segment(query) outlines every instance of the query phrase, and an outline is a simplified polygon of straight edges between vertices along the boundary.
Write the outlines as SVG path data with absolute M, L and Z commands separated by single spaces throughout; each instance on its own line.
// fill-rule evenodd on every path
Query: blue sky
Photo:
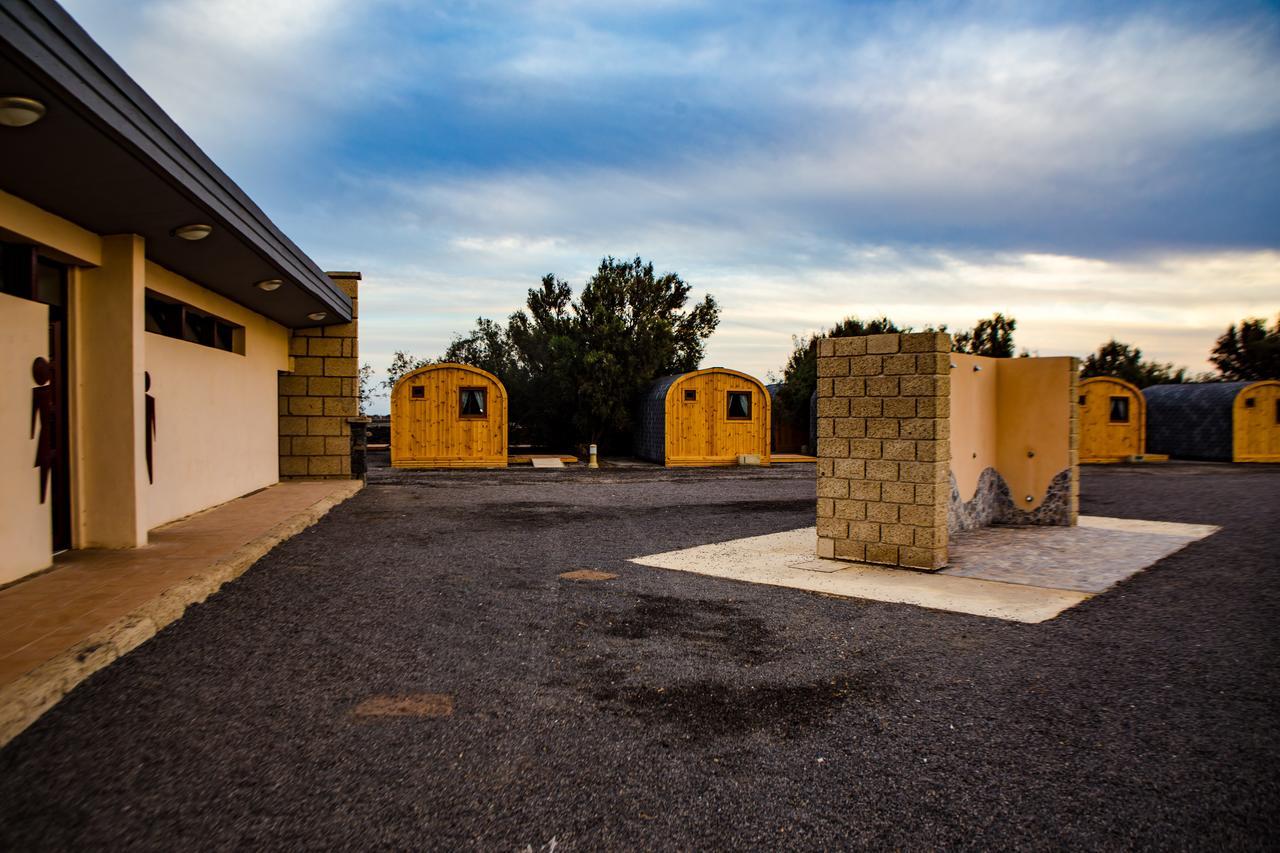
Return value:
M 1113 335 L 1158 358 L 1202 370 L 1214 337 L 1234 319 L 1280 313 L 1280 10 L 1270 4 L 912 3 L 447 2 L 303 0 L 73 0 L 71 13 L 323 268 L 363 270 L 361 357 L 381 371 L 396 348 L 433 356 L 479 315 L 505 317 L 546 272 L 580 284 L 604 255 L 641 255 L 721 300 L 724 313 L 706 360 L 765 376 L 785 363 L 792 339 L 851 314 L 963 328 L 999 309 L 1019 318 L 1018 344 L 1043 354 L 1086 354 Z

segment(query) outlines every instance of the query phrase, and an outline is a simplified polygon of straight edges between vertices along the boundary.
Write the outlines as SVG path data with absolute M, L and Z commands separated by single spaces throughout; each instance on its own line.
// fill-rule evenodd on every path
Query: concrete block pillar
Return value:
M 817 519 L 819 556 L 931 570 L 942 568 L 947 563 L 947 520 L 949 500 L 950 424 L 950 336 L 939 332 L 824 339 L 818 343 L 818 408 Z
M 348 479 L 362 475 L 352 470 L 352 427 L 350 421 L 359 415 L 358 289 L 361 276 L 360 272 L 329 272 L 328 276 L 352 298 L 353 318 L 350 323 L 293 330 L 290 342 L 291 370 L 279 377 L 280 478 L 284 480 L 309 478 Z

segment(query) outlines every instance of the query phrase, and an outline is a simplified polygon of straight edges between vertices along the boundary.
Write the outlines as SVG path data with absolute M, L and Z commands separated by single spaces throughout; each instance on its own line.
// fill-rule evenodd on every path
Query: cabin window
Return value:
M 696 389 L 686 389 L 683 393 L 683 398 L 685 402 L 695 402 L 697 399 L 697 393 Z
M 482 388 L 461 388 L 460 392 L 459 415 L 464 418 L 484 418 L 487 414 L 487 390 Z
M 1244 402 L 1246 408 L 1255 408 L 1255 398 L 1246 398 Z
M 751 392 L 729 391 L 728 396 L 727 417 L 731 420 L 751 420 Z
M 1280 426 L 1280 399 L 1275 400 L 1275 423 Z
M 1080 395 L 1078 398 L 1078 405 L 1082 407 L 1086 406 L 1087 395 Z
M 412 399 L 425 399 L 425 386 L 411 386 L 410 391 L 410 395 Z
M 1128 423 L 1130 419 L 1129 412 L 1129 401 L 1128 397 L 1120 396 L 1112 396 L 1110 399 L 1110 422 L 1115 423 Z
M 229 352 L 244 354 L 243 328 L 213 315 L 176 300 L 147 290 L 144 305 L 145 331 Z

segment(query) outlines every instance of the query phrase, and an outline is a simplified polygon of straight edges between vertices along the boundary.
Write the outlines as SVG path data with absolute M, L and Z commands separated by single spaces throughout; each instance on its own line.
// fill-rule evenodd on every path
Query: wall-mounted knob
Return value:
M 1029 450 L 1027 453 L 1027 457 L 1030 458 L 1034 458 L 1035 454 L 1035 450 Z
M 1033 496 L 1029 495 L 1028 494 L 1025 498 L 1025 502 L 1030 503 L 1034 501 L 1034 500 Z

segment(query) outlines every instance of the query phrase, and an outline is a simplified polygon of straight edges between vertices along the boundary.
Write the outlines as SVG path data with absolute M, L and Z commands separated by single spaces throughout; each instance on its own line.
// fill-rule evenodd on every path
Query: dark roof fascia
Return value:
M 276 227 L 262 211 L 60 6 L 50 0 L 1 0 L 0 41 L 9 45 L 16 60 L 23 61 L 32 75 L 44 81 L 152 171 L 215 218 L 237 238 L 300 287 L 322 301 L 342 321 L 352 320 L 352 301 L 303 252 Z

